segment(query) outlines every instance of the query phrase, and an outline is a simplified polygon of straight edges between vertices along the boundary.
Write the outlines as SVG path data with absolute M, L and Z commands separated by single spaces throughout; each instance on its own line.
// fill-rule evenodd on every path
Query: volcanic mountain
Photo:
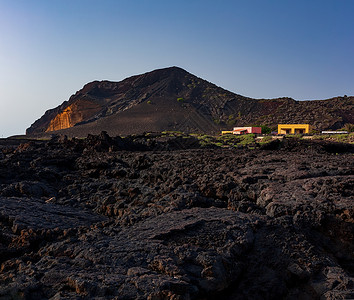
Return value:
M 253 99 L 233 93 L 195 76 L 178 67 L 170 67 L 130 77 L 119 82 L 103 81 L 94 81 L 86 85 L 58 107 L 49 110 L 26 131 L 26 135 L 47 135 L 53 133 L 61 133 L 70 136 L 85 136 L 89 133 L 96 134 L 104 130 L 111 135 L 122 135 L 135 134 L 150 131 L 178 130 L 178 131 L 214 134 L 223 129 L 230 129 L 234 126 L 263 125 L 274 127 L 279 123 L 309 123 L 317 130 L 342 128 L 346 123 L 354 123 L 354 97 L 338 97 L 326 100 L 304 101 L 296 101 L 290 98 L 266 99 Z

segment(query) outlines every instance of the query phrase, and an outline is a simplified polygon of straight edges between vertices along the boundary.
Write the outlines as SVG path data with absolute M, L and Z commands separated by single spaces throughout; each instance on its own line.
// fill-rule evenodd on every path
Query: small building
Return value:
M 346 131 L 323 131 L 320 133 L 325 134 L 347 134 L 350 132 Z
M 261 127 L 234 127 L 232 131 L 222 131 L 221 135 L 228 134 L 234 134 L 239 135 L 244 134 L 248 134 L 252 133 L 261 134 Z
M 312 127 L 308 124 L 278 124 L 278 134 L 307 134 L 310 132 L 311 128 Z
M 223 131 L 222 130 L 221 135 L 232 134 L 233 134 L 233 131 Z
M 249 134 L 253 133 L 257 134 L 261 134 L 261 127 L 234 127 L 233 130 L 233 134 Z

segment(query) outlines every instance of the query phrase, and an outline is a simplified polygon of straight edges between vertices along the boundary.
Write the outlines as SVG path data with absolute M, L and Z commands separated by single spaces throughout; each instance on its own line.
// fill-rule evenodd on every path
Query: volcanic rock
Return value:
M 4 299 L 289 299 L 351 299 L 354 295 L 354 172 L 354 164 L 351 149 L 333 152 L 337 144 L 333 144 L 330 149 L 322 142 L 300 141 L 282 141 L 273 150 L 238 148 L 205 148 L 194 142 L 176 142 L 176 137 L 145 135 L 120 138 L 103 134 L 83 139 L 54 138 L 49 141 L 35 141 L 0 145 L 2 156 L 0 163 L 0 297 Z

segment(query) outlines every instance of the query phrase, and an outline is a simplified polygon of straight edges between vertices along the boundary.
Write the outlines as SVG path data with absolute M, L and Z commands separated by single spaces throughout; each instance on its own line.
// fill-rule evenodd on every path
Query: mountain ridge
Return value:
M 123 135 L 141 133 L 145 131 L 153 131 L 176 130 L 188 132 L 215 133 L 233 126 L 260 125 L 266 125 L 272 127 L 279 123 L 311 123 L 316 130 L 335 129 L 343 127 L 345 123 L 354 123 L 354 97 L 337 97 L 325 100 L 316 100 L 298 101 L 287 97 L 272 99 L 255 99 L 236 94 L 189 73 L 180 67 L 169 67 L 129 77 L 119 82 L 115 82 L 106 80 L 89 82 L 62 104 L 45 112 L 43 116 L 32 124 L 26 131 L 27 135 L 42 135 L 59 131 L 72 136 L 84 136 L 89 133 L 96 134 L 104 129 L 112 135 Z

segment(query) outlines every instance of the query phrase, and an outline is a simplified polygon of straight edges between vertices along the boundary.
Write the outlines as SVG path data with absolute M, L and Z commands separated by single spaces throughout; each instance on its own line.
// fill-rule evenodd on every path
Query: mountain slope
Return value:
M 103 130 L 112 135 L 121 135 L 139 133 L 146 131 L 178 130 L 188 132 L 217 133 L 222 129 L 231 128 L 235 125 L 240 126 L 259 124 L 274 126 L 279 123 L 310 123 L 317 129 L 340 128 L 346 123 L 354 123 L 354 97 L 340 97 L 327 100 L 309 101 L 296 101 L 290 98 L 270 99 L 252 99 L 233 93 L 195 76 L 178 67 L 171 67 L 133 76 L 120 82 L 96 81 L 87 84 L 67 101 L 58 107 L 48 111 L 25 132 L 29 135 L 40 135 L 47 134 L 57 131 L 73 136 L 85 136 L 89 133 L 96 134 Z

